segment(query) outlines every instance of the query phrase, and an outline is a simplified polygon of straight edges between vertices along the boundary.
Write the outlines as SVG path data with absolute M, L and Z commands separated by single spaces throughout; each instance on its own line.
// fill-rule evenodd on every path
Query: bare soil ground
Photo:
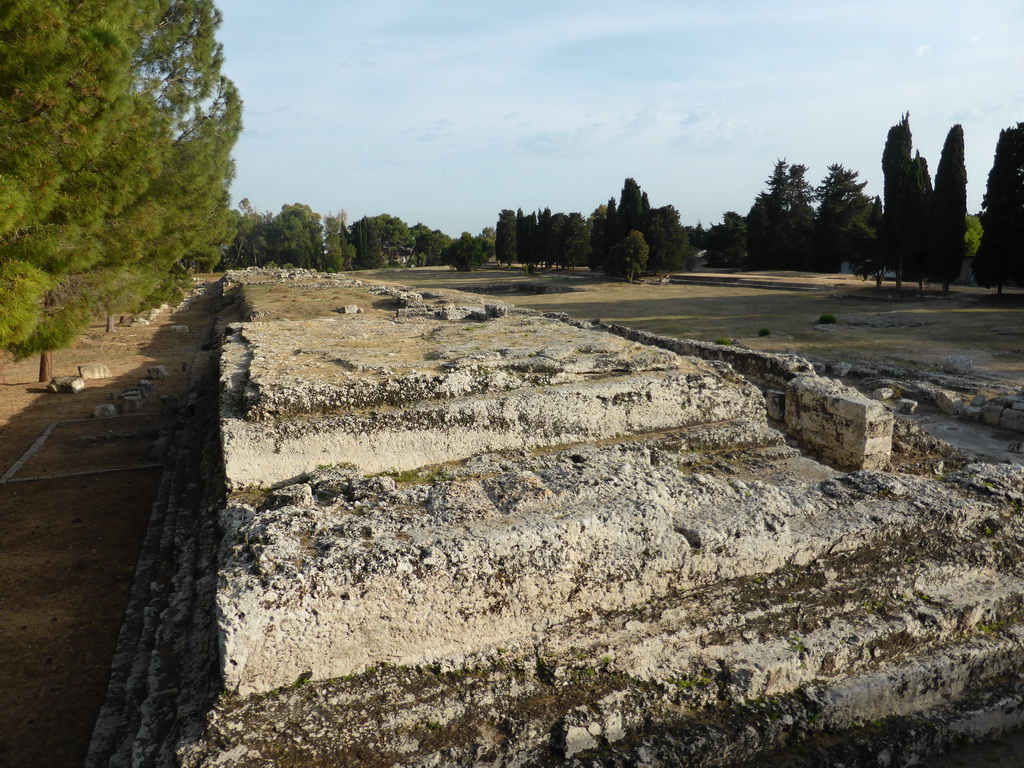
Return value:
M 0 475 L 8 475 L 0 489 L 0 676 L 6 684 L 0 706 L 0 766 L 61 768 L 81 766 L 107 683 L 110 663 L 128 596 L 138 553 L 163 468 L 147 456 L 147 446 L 171 420 L 161 415 L 158 395 L 187 392 L 189 372 L 196 361 L 199 332 L 209 320 L 209 300 L 205 299 L 180 312 L 164 311 L 153 324 L 142 327 L 119 327 L 109 335 L 98 322 L 69 349 L 55 353 L 54 375 L 74 375 L 81 363 L 105 363 L 114 378 L 86 382 L 86 389 L 76 395 L 54 395 L 37 382 L 38 360 L 0 360 Z M 124 387 L 137 384 L 151 365 L 164 365 L 170 373 L 137 414 L 90 419 L 94 405 L 111 402 Z M 43 444 L 11 474 L 12 467 L 51 426 Z M 171 333 L 170 325 L 189 325 L 190 333 Z

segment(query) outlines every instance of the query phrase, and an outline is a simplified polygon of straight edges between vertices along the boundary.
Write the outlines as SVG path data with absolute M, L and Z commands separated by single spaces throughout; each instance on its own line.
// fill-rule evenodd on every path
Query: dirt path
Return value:
M 69 349 L 55 353 L 55 375 L 75 375 L 78 364 L 105 363 L 111 371 L 112 379 L 88 381 L 86 389 L 75 395 L 50 395 L 37 381 L 37 361 L 6 362 L 0 370 L 0 510 L 0 675 L 7 685 L 0 706 L 0 766 L 61 768 L 81 766 L 107 685 L 112 654 L 132 582 L 138 552 L 164 468 L 159 456 L 150 455 L 149 446 L 173 425 L 174 417 L 161 414 L 159 395 L 175 393 L 185 399 L 193 369 L 209 365 L 209 354 L 198 349 L 203 329 L 210 319 L 210 298 L 201 298 L 176 311 L 166 310 L 149 326 L 119 327 L 110 335 L 97 323 Z M 95 404 L 115 403 L 122 388 L 137 383 L 153 365 L 163 365 L 169 373 L 137 413 L 97 419 L 90 418 Z M 172 332 L 171 326 L 188 325 L 189 332 Z

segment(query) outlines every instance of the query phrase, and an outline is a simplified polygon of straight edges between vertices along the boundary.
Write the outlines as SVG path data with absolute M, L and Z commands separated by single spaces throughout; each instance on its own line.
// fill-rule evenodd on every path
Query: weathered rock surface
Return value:
M 258 323 L 235 328 L 224 344 L 222 430 L 227 478 L 234 487 L 277 484 L 293 480 L 321 465 L 350 463 L 368 473 L 411 468 L 463 458 L 481 452 L 589 441 L 703 423 L 736 420 L 764 421 L 764 400 L 757 388 L 735 376 L 724 376 L 707 363 L 598 332 L 573 328 L 558 320 L 534 315 L 501 315 L 481 325 L 458 325 L 423 315 L 386 322 L 361 316 L 287 323 Z

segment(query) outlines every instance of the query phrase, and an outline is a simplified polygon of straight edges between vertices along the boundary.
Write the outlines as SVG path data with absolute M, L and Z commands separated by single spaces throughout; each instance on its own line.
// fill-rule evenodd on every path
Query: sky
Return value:
M 224 72 L 237 84 L 244 102 L 244 131 L 236 146 L 233 202 L 247 198 L 257 210 L 276 212 L 285 204 L 304 203 L 321 213 L 347 211 L 350 222 L 383 212 L 456 235 L 494 226 L 501 208 L 588 213 L 620 192 L 625 178 L 634 177 L 655 207 L 673 204 L 686 224 L 715 224 L 729 210 L 746 214 L 779 159 L 808 166 L 807 179 L 817 186 L 835 162 L 858 172 L 870 195 L 882 193 L 881 156 L 888 130 L 908 111 L 915 144 L 935 173 L 947 131 L 957 122 L 964 127 L 970 212 L 979 211 L 999 131 L 1024 120 L 1024 2 L 1017 0 L 863 0 L 852 2 L 821 0 L 545 0 L 344 0 L 216 0 L 223 17 Z

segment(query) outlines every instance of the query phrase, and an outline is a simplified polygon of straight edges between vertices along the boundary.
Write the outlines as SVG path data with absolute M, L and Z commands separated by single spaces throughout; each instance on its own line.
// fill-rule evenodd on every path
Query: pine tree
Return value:
M 41 352 L 40 378 L 48 377 L 52 369 L 51 350 L 65 346 L 91 319 L 90 287 L 81 276 L 97 265 L 103 254 L 99 239 L 106 218 L 124 208 L 139 191 L 150 154 L 145 142 L 138 140 L 152 116 L 148 103 L 132 91 L 132 56 L 137 33 L 135 3 L 120 0 L 104 3 L 68 4 L 42 0 L 13 0 L 0 7 L 0 168 L 0 271 L 35 286 L 48 285 L 47 292 L 29 291 L 15 295 L 0 317 L 0 338 L 10 338 L 7 348 L 20 357 Z M 8 318 L 16 318 L 17 333 Z
M 829 165 L 827 175 L 816 191 L 819 202 L 814 221 L 815 270 L 823 272 L 839 272 L 843 263 L 851 263 L 857 259 L 860 246 L 861 232 L 872 209 L 872 200 L 862 192 L 867 183 L 858 181 L 858 172 L 846 169 L 840 164 Z
M 967 228 L 967 178 L 965 164 L 964 137 L 963 128 L 958 123 L 949 130 L 942 151 L 935 178 L 935 186 L 928 212 L 928 276 L 942 283 L 944 293 L 948 292 L 950 284 L 960 275 L 966 251 L 965 237 Z
M 624 277 L 629 281 L 646 269 L 649 252 L 649 248 L 641 232 L 633 230 L 622 240 L 613 247 L 610 254 L 607 271 L 612 275 Z
M 803 270 L 811 268 L 811 246 L 813 230 L 815 190 L 806 180 L 806 166 L 799 164 L 789 165 L 785 159 L 776 161 L 771 177 L 767 181 L 767 189 L 758 195 L 747 217 L 747 242 L 751 269 L 790 269 Z
M 647 270 L 654 273 L 678 271 L 682 267 L 687 246 L 687 233 L 680 220 L 680 214 L 674 206 L 666 205 L 649 211 L 647 218 L 647 226 L 644 232 L 644 237 L 649 247 Z
M 1019 123 L 1014 127 L 1002 129 L 997 143 L 993 166 L 989 174 L 980 218 L 983 231 L 980 245 L 973 264 L 974 273 L 979 284 L 988 287 L 996 286 L 998 294 L 1011 279 L 1024 280 L 1024 192 L 1024 123 Z
M 214 36 L 220 18 L 210 0 L 158 0 L 144 5 L 125 0 L 68 5 L 50 0 L 17 0 L 0 8 L 0 37 L 6 55 L 0 58 L 0 145 L 12 150 L 0 158 L 0 198 L 6 217 L 0 223 L 0 261 L 26 264 L 42 273 L 52 288 L 34 304 L 36 317 L 31 334 L 9 347 L 17 356 L 41 352 L 40 378 L 49 377 L 50 351 L 66 346 L 98 310 L 137 309 L 167 297 L 189 266 L 212 266 L 220 257 L 220 245 L 227 237 L 227 185 L 231 175 L 230 152 L 240 128 L 240 104 L 232 84 L 219 75 L 220 55 Z

